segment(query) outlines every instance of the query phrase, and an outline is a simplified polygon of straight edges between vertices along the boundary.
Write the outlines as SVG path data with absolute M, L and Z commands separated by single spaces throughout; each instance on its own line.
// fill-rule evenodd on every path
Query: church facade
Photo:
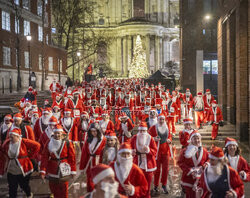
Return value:
M 111 38 L 111 40 L 105 49 L 97 50 L 97 54 L 93 56 L 91 61 L 93 65 L 98 64 L 106 64 L 113 70 L 117 72 L 119 77 L 128 77 L 129 66 L 132 60 L 137 35 L 140 35 L 143 47 L 146 53 L 147 64 L 149 73 L 153 73 L 159 69 L 163 68 L 167 62 L 172 61 L 179 63 L 179 29 L 178 25 L 179 17 L 179 0 L 100 0 L 96 0 L 97 5 L 94 20 L 94 25 L 93 29 L 96 31 L 102 31 Z

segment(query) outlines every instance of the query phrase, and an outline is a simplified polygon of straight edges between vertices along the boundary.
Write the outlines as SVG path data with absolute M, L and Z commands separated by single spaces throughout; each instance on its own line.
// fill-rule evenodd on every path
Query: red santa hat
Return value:
M 58 121 L 56 117 L 55 116 L 51 116 L 50 120 L 49 118 L 49 123 L 48 124 L 54 125 L 58 124 Z
M 26 106 L 27 104 L 31 104 L 33 103 L 29 100 L 26 100 Z
M 38 111 L 33 111 L 32 113 L 32 117 L 34 115 L 39 115 Z
M 190 134 L 189 141 L 190 143 L 191 141 L 191 140 L 194 136 L 198 136 L 201 137 L 201 134 L 195 130 Z
M 32 86 L 29 86 L 28 91 L 31 91 L 29 92 L 33 91 L 33 90 Z
M 190 94 L 190 89 L 188 87 L 186 90 L 186 94 L 188 91 Z
M 198 92 L 197 95 L 198 96 L 202 96 L 202 92 Z
M 53 130 L 53 132 L 64 132 L 64 131 L 63 127 L 59 124 L 57 124 Z
M 81 117 L 87 117 L 88 119 L 89 116 L 87 112 L 85 111 L 84 110 L 81 114 Z
M 46 113 L 50 114 L 51 113 L 51 109 L 50 108 L 46 108 L 44 109 L 43 109 L 42 113 L 45 114 Z
M 172 91 L 172 95 L 175 94 L 176 96 L 177 92 L 176 91 Z
M 112 168 L 109 166 L 105 164 L 99 164 L 97 165 L 91 169 L 91 174 L 93 179 L 93 183 L 96 184 L 98 183 L 105 178 L 109 176 L 115 176 L 115 174 Z
M 19 119 L 20 120 L 21 119 L 22 121 L 22 117 L 21 113 L 16 113 L 13 118 L 15 120 Z
M 193 119 L 189 118 L 187 118 L 183 120 L 183 123 L 186 124 L 192 124 L 193 123 Z
M 76 94 L 80 94 L 80 93 L 78 89 L 74 89 L 73 91 L 73 95 Z
M 151 112 L 155 112 L 157 115 L 157 112 L 155 108 L 151 108 L 150 111 Z
M 236 140 L 232 138 L 227 137 L 225 140 L 225 147 L 227 147 L 227 146 L 232 144 L 237 146 L 238 148 L 238 144 Z
M 119 118 L 121 119 L 124 118 L 128 118 L 127 114 L 125 112 L 121 112 L 121 114 Z
M 131 144 L 127 143 L 122 143 L 120 146 L 118 153 L 119 154 L 123 152 L 128 152 L 132 154 L 132 148 Z
M 12 134 L 20 137 L 22 137 L 21 133 L 21 129 L 19 128 L 16 128 L 12 129 L 9 133 L 10 136 Z
M 217 104 L 217 102 L 218 101 L 214 100 L 213 99 L 212 104 Z
M 107 111 L 103 111 L 102 116 L 108 116 L 108 112 Z
M 106 134 L 106 138 L 109 139 L 117 139 L 116 133 L 114 132 L 110 132 L 110 134 L 109 132 L 107 136 Z
M 56 104 L 56 105 L 53 106 L 53 109 L 58 108 L 56 109 L 60 109 L 60 106 Z
M 4 121 L 9 120 L 12 122 L 13 122 L 12 116 L 9 114 L 7 114 L 6 116 L 5 114 Z
M 156 98 L 156 106 L 162 106 L 162 100 L 164 99 L 160 98 Z
M 206 89 L 206 93 L 211 93 L 210 90 L 211 89 Z
M 158 115 L 158 119 L 163 118 L 165 119 L 166 118 L 164 114 L 162 113 Z
M 48 102 L 49 104 L 49 100 L 47 99 L 43 101 L 45 102 L 43 103 Z
M 72 113 L 72 110 L 68 108 L 67 107 L 64 111 L 64 114 L 68 113 Z
M 138 128 L 139 131 L 146 130 L 148 130 L 147 123 L 145 122 L 141 122 Z
M 96 98 L 96 94 L 94 94 L 91 96 L 91 100 L 93 101 L 96 100 L 94 101 L 98 100 Z
M 210 153 L 209 154 L 209 159 L 220 160 L 224 158 L 224 154 L 223 149 L 219 147 L 213 146 Z

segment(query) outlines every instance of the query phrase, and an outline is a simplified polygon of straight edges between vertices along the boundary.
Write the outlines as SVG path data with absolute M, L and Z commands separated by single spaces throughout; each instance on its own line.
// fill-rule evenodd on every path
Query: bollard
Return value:
M 2 92 L 4 95 L 4 78 L 2 78 Z
M 10 75 L 10 93 L 12 93 L 12 79 Z

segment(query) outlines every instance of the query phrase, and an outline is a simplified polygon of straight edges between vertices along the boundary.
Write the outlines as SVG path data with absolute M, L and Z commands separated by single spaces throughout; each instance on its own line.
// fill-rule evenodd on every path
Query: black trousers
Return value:
M 29 185 L 30 175 L 30 174 L 24 177 L 22 174 L 18 175 L 14 175 L 10 173 L 7 173 L 7 179 L 9 187 L 9 197 L 12 198 L 16 198 L 17 196 L 17 194 L 18 184 L 24 192 L 25 192 L 27 197 L 30 196 L 31 196 L 31 190 Z

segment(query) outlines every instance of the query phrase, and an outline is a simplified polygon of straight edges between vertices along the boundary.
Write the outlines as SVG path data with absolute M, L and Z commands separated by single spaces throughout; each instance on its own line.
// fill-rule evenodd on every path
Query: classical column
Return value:
M 157 71 L 159 68 L 159 40 L 158 36 L 155 35 L 154 37 L 155 41 L 154 44 L 155 42 L 155 57 L 154 55 L 155 59 L 155 70 Z
M 126 76 L 128 71 L 128 60 L 127 56 L 128 58 L 127 43 L 127 36 L 124 36 L 123 39 L 123 55 L 122 53 L 123 59 L 122 58 L 123 62 L 123 75 Z
M 165 54 L 166 56 L 165 46 L 166 42 L 165 44 L 165 38 L 163 38 L 162 41 L 162 65 L 164 68 L 165 60 Z
M 116 72 L 117 70 L 118 74 L 121 74 L 122 72 L 122 61 L 121 52 L 122 54 L 121 49 L 121 37 L 117 37 L 116 50 Z
M 162 45 L 162 37 L 161 36 L 157 39 L 159 39 L 159 50 L 158 57 L 159 55 L 158 60 L 159 64 L 159 68 L 162 68 L 163 64 L 162 66 L 162 48 L 163 50 Z
M 148 66 L 148 70 L 151 74 L 150 69 L 150 36 L 148 33 L 145 38 L 146 53 L 146 61 Z
M 127 45 L 128 43 L 127 52 L 127 61 L 128 59 L 127 64 L 127 69 L 129 69 L 130 63 L 131 65 L 132 57 L 132 52 L 133 54 L 132 49 L 132 36 L 128 35 L 127 38 Z

